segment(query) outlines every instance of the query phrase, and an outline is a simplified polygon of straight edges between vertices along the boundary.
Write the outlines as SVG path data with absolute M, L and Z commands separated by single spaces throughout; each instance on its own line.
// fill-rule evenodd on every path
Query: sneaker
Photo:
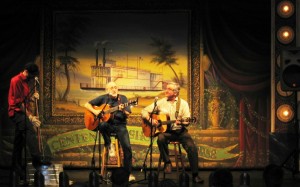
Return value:
M 129 177 L 129 182 L 135 181 L 136 179 L 134 175 L 130 174 Z
M 202 183 L 205 181 L 203 179 L 198 176 L 194 176 L 196 177 L 193 177 L 193 183 Z
M 109 155 L 110 157 L 114 157 L 116 155 L 115 151 L 115 147 L 113 143 L 111 143 L 108 149 L 109 149 Z

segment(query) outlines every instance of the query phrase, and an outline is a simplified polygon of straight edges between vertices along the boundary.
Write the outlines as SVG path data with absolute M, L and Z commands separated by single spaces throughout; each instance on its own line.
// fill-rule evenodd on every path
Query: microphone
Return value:
M 38 85 L 40 85 L 40 83 L 37 76 L 36 78 L 35 76 L 35 80 Z
M 155 106 L 159 98 L 157 97 L 156 96 L 154 100 L 154 104 Z

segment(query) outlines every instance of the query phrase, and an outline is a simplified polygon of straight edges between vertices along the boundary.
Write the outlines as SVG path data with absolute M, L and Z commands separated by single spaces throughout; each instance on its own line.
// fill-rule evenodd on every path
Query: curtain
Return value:
M 215 1 L 207 1 L 203 16 L 203 40 L 205 53 L 210 58 L 212 71 L 216 74 L 222 83 L 228 87 L 235 97 L 238 104 L 239 112 L 239 136 L 240 156 L 236 163 L 235 167 L 264 167 L 268 160 L 268 133 L 270 129 L 270 109 L 271 59 L 271 24 L 271 1 L 228 1 L 216 3 Z

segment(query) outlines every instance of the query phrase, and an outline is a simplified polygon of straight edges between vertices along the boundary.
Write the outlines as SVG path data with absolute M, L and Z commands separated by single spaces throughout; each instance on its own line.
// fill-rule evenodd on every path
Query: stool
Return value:
M 174 154 L 169 154 L 170 160 L 173 156 L 175 159 L 176 169 L 177 179 L 179 179 L 179 170 L 180 172 L 179 163 L 179 159 L 181 163 L 181 170 L 184 171 L 184 165 L 183 156 L 181 150 L 180 142 L 175 141 L 171 141 L 170 143 L 169 141 L 169 146 L 170 144 L 174 146 Z M 158 176 L 159 178 L 159 173 L 161 169 L 162 156 L 160 155 L 159 159 L 158 168 Z M 165 179 L 165 175 L 167 174 L 163 171 L 164 174 L 163 179 Z M 178 147 L 178 151 L 177 149 Z
M 101 171 L 100 173 L 103 178 L 106 173 L 106 170 L 109 166 L 110 168 L 117 167 L 121 167 L 122 164 L 121 159 L 121 151 L 119 142 L 116 134 L 111 132 L 110 137 L 114 137 L 114 142 L 113 142 L 115 147 L 115 151 L 116 155 L 115 154 L 116 160 L 116 164 L 112 164 L 108 163 L 108 159 L 109 155 L 108 153 L 109 151 L 105 145 L 103 151 L 102 156 L 101 167 Z

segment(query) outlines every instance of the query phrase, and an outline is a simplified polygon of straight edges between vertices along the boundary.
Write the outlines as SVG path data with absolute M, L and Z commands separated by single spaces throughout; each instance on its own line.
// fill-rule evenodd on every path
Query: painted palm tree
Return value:
M 56 36 L 55 40 L 57 55 L 58 53 L 57 60 L 58 64 L 56 64 L 56 69 L 59 73 L 59 78 L 65 77 L 67 84 L 66 88 L 63 94 L 58 98 L 63 101 L 68 101 L 68 96 L 70 92 L 70 82 L 71 80 L 70 73 L 75 73 L 75 71 L 78 71 L 78 67 L 79 63 L 80 63 L 76 57 L 71 56 L 71 52 L 76 52 L 76 47 L 80 44 L 80 40 L 83 33 L 86 29 L 86 24 L 88 23 L 88 19 L 85 17 L 68 16 L 61 18 L 57 25 Z
M 172 66 L 173 65 L 177 65 L 177 58 L 175 58 L 176 52 L 173 50 L 172 49 L 173 46 L 167 41 L 166 40 L 154 37 L 151 37 L 153 43 L 149 44 L 153 47 L 157 49 L 152 53 L 154 56 L 151 61 L 152 62 L 158 64 L 156 65 L 161 65 L 161 64 L 169 67 L 173 72 L 175 76 L 175 81 L 180 84 L 180 80 L 179 77 L 176 72 Z

